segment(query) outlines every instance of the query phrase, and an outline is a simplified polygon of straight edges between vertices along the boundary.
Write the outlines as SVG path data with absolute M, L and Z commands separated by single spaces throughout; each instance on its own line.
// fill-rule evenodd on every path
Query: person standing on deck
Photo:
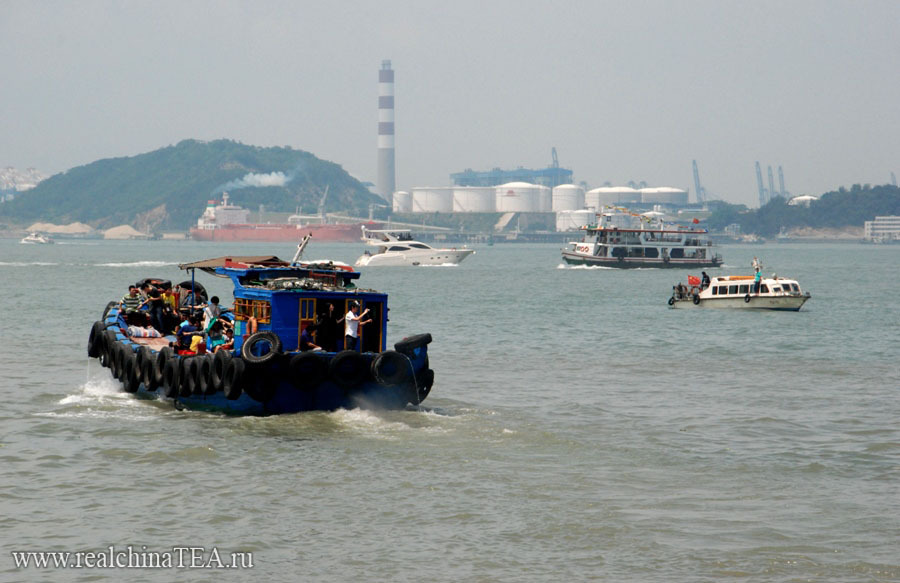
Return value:
M 368 308 L 359 315 L 359 304 L 354 301 L 351 306 L 344 319 L 345 323 L 345 349 L 350 350 L 358 350 L 359 326 L 371 322 L 371 319 L 363 321 L 362 319 L 369 312 Z

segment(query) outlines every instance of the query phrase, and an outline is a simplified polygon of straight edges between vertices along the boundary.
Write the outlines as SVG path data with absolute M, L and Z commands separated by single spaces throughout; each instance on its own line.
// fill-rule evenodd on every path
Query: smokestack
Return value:
M 391 60 L 383 60 L 379 74 L 378 119 L 378 165 L 377 192 L 388 201 L 388 208 L 392 208 L 392 196 L 395 189 L 394 113 L 394 72 L 391 67 Z

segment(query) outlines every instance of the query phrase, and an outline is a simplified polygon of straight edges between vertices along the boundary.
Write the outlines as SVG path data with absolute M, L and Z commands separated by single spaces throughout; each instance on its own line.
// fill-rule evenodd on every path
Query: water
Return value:
M 227 245 L 193 242 L 76 242 L 34 247 L 0 239 L 1 345 L 0 380 L 7 398 L 0 414 L 0 529 L 3 545 L 0 580 L 137 581 L 248 579 L 247 572 L 194 569 L 18 569 L 11 550 L 104 551 L 110 547 L 163 552 L 179 545 L 253 554 L 252 578 L 267 581 L 532 582 L 557 581 L 900 581 L 900 458 L 897 290 L 900 286 L 900 246 L 774 244 L 724 247 L 726 267 L 709 273 L 747 273 L 754 254 L 764 260 L 764 271 L 795 277 L 813 296 L 800 313 L 761 313 L 667 309 L 666 300 L 681 271 L 563 268 L 554 245 L 501 245 L 482 247 L 459 267 L 368 269 L 361 283 L 390 293 L 390 342 L 418 332 L 432 332 L 431 363 L 437 382 L 422 411 L 345 411 L 243 419 L 176 410 L 166 403 L 121 393 L 107 371 L 86 357 L 87 332 L 107 301 L 124 295 L 127 284 L 148 275 L 183 280 L 176 263 L 229 254 L 293 254 L 294 245 Z M 358 244 L 313 244 L 308 255 L 352 262 L 362 249 Z M 229 282 L 199 275 L 211 292 L 230 299 Z

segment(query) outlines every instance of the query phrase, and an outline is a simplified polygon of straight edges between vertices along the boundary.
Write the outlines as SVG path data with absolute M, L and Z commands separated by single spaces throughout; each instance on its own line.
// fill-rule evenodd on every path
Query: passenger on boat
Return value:
M 706 271 L 702 272 L 701 290 L 708 288 L 710 284 L 710 278 L 706 272 L 704 272 Z
M 219 318 L 222 311 L 219 305 L 219 300 L 218 296 L 212 296 L 209 302 L 203 309 L 203 329 L 207 330 L 212 321 Z
M 188 352 L 195 354 L 201 355 L 207 353 L 206 341 L 202 335 L 194 335 L 191 341 L 190 346 Z
M 319 345 L 323 347 L 325 351 L 334 352 L 338 351 L 338 339 L 341 334 L 341 325 L 343 321 L 343 317 L 339 318 L 333 303 L 329 302 L 327 312 L 320 314 L 317 323 L 317 331 L 316 338 Z
M 758 295 L 760 287 L 761 279 L 761 273 L 758 269 L 755 274 L 754 283 L 754 293 Z
M 350 309 L 344 317 L 345 325 L 345 349 L 350 350 L 357 350 L 359 337 L 359 326 L 369 323 L 371 319 L 363 321 L 362 318 L 369 312 L 368 308 L 359 315 L 359 303 L 355 302 L 351 302 Z
M 144 302 L 139 294 L 138 288 L 132 284 L 129 288 L 128 294 L 123 297 L 120 303 L 120 307 L 124 308 L 126 314 L 137 312 L 144 304 Z
M 221 350 L 232 350 L 234 347 L 234 334 L 233 329 L 229 328 L 225 330 L 222 344 L 218 344 L 213 347 L 213 352 L 217 352 Z
M 318 326 L 315 324 L 310 324 L 305 327 L 301 333 L 300 340 L 300 351 L 323 351 L 322 347 L 314 343 L 312 333 L 317 331 Z
M 202 339 L 202 334 L 198 328 L 199 320 L 196 315 L 191 314 L 180 326 L 176 335 L 178 342 L 179 348 L 183 350 L 189 350 L 192 342 L 195 337 L 198 337 Z
M 153 287 L 149 291 L 145 302 L 148 306 L 151 320 L 153 326 L 156 330 L 161 331 L 165 330 L 164 315 L 164 301 L 161 293 L 157 288 Z

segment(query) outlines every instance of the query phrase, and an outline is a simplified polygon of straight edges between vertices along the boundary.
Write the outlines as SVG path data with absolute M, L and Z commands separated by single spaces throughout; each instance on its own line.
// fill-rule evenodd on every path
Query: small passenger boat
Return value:
M 46 235 L 34 232 L 33 232 L 28 235 L 19 241 L 22 244 L 52 244 L 56 242 L 50 237 Z
M 457 265 L 468 256 L 475 253 L 473 249 L 441 248 L 435 248 L 422 242 L 414 240 L 409 230 L 372 230 L 362 226 L 362 239 L 369 246 L 377 248 L 373 253 L 368 250 L 356 261 L 356 266 L 420 266 Z
M 798 311 L 811 296 L 809 292 L 803 292 L 796 280 L 778 276 L 774 274 L 770 277 L 757 276 L 743 275 L 717 276 L 710 279 L 708 285 L 704 284 L 700 278 L 689 276 L 687 285 L 680 283 L 673 287 L 673 293 L 667 303 L 673 308 L 706 308 L 751 309 Z
M 574 265 L 601 266 L 615 268 L 637 268 L 658 267 L 663 268 L 716 267 L 722 264 L 722 256 L 716 253 L 706 230 L 685 228 L 668 228 L 659 217 L 629 213 L 618 209 L 611 212 L 598 213 L 598 225 L 585 227 L 582 241 L 571 241 L 562 251 L 562 258 L 567 264 Z
M 205 289 L 193 278 L 196 270 L 232 280 L 235 305 L 223 316 L 233 324 L 234 348 L 206 354 L 178 350 L 176 336 L 146 337 L 129 324 L 119 301 L 109 302 L 101 319 L 93 324 L 88 341 L 88 355 L 97 358 L 130 393 L 165 396 L 184 408 L 259 415 L 345 408 L 400 408 L 421 403 L 430 392 L 435 375 L 429 367 L 427 350 L 432 336 L 426 333 L 402 339 L 387 350 L 388 296 L 383 293 L 355 286 L 360 274 L 347 265 L 328 261 L 299 262 L 308 237 L 301 244 L 293 261 L 284 261 L 274 256 L 220 257 L 178 266 L 191 272 L 191 280 L 181 283 L 182 305 L 194 306 L 207 300 Z M 359 327 L 358 349 L 341 349 L 336 338 L 343 340 L 343 325 L 336 322 L 356 303 L 368 322 Z M 340 326 L 340 335 L 330 334 L 330 346 L 304 351 L 300 347 L 312 336 L 314 344 L 326 345 L 323 331 L 325 325 Z

